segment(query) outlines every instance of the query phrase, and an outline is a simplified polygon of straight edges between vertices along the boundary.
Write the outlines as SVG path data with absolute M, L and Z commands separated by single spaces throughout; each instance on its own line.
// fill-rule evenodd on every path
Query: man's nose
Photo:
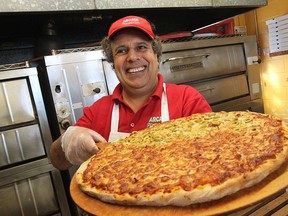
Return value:
M 136 50 L 132 49 L 130 49 L 128 53 L 128 59 L 126 60 L 130 61 L 134 61 L 139 59 L 139 54 Z

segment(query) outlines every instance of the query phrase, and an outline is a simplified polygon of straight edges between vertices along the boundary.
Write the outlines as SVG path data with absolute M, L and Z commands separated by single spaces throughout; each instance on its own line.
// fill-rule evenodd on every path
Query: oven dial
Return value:
M 71 122 L 67 119 L 65 119 L 61 121 L 60 124 L 60 125 L 62 129 L 67 130 L 70 125 L 71 127 Z

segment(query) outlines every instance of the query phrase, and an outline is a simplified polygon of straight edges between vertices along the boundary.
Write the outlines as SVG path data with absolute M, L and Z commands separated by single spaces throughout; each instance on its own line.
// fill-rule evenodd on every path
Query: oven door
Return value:
M 227 77 L 220 79 L 213 80 L 202 83 L 191 84 L 194 88 L 198 90 L 206 99 L 210 105 L 212 105 L 235 99 L 240 97 L 249 96 L 249 90 L 247 81 L 246 76 L 245 74 L 235 76 Z
M 216 47 L 211 47 L 198 49 L 177 51 L 166 53 L 164 53 L 162 57 L 162 61 L 160 65 L 160 71 L 163 75 L 166 82 L 176 83 L 176 84 L 215 78 L 223 76 L 228 76 L 235 73 L 242 73 L 246 71 L 246 67 L 245 58 L 243 50 L 243 46 L 240 44 L 234 44 L 232 45 L 228 45 Z

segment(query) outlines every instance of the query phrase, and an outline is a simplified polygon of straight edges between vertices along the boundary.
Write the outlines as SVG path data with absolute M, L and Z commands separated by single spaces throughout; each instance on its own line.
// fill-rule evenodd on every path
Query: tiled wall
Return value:
M 269 57 L 269 47 L 268 28 L 265 22 L 270 19 L 288 14 L 288 0 L 268 0 L 268 5 L 251 12 L 245 14 L 235 18 L 235 25 L 247 25 L 247 34 L 256 34 L 258 31 L 258 36 L 262 61 L 260 65 L 260 69 L 262 86 L 263 93 L 264 109 L 265 113 L 272 114 L 279 117 L 283 119 L 288 119 L 288 55 L 282 55 L 273 57 Z

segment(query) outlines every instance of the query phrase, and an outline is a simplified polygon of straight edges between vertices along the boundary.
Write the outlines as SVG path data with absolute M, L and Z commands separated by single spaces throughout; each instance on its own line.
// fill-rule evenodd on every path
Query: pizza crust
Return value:
M 282 138 L 285 143 L 283 151 L 279 153 L 275 159 L 268 160 L 263 164 L 259 166 L 253 171 L 241 175 L 236 178 L 230 179 L 221 184 L 216 186 L 212 186 L 208 184 L 201 186 L 190 191 L 186 191 L 179 187 L 175 189 L 172 193 L 165 193 L 160 191 L 151 195 L 143 193 L 137 194 L 136 196 L 132 196 L 126 193 L 120 195 L 118 194 L 108 193 L 107 191 L 94 189 L 88 184 L 83 181 L 83 174 L 89 163 L 95 156 L 93 156 L 82 164 L 76 172 L 76 181 L 82 191 L 105 202 L 114 204 L 131 205 L 160 206 L 172 205 L 175 206 L 187 206 L 189 205 L 217 200 L 221 198 L 235 193 L 240 190 L 250 187 L 260 182 L 280 167 L 288 158 L 288 151 L 287 136 L 286 138 Z M 287 124 L 283 122 L 283 126 L 285 130 L 285 135 L 288 135 Z

